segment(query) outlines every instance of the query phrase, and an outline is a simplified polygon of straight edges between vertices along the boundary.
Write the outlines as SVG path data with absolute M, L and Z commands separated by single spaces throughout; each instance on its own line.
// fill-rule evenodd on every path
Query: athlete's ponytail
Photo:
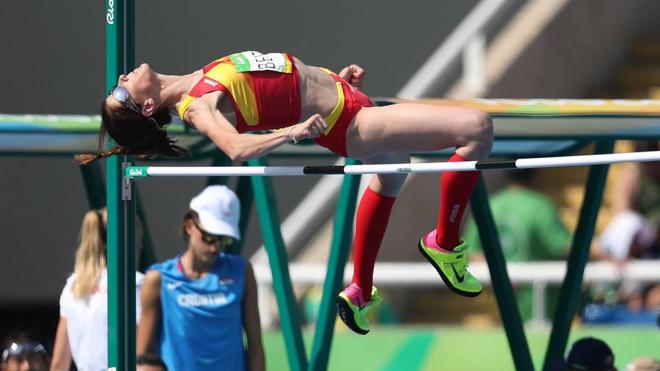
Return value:
M 99 133 L 97 154 L 82 154 L 75 157 L 80 164 L 88 164 L 100 158 L 107 157 L 117 154 L 129 155 L 141 159 L 152 159 L 160 156 L 171 157 L 180 157 L 187 153 L 186 149 L 177 145 L 175 140 L 168 136 L 164 128 L 171 121 L 171 117 L 167 109 L 160 110 L 152 116 L 147 117 L 122 107 L 110 110 L 105 99 L 101 107 L 102 125 Z M 106 133 L 118 144 L 107 151 L 103 151 Z

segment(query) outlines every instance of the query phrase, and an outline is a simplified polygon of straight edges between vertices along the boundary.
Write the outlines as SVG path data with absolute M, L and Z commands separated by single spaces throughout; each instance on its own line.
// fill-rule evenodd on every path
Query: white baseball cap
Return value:
M 240 218 L 240 203 L 238 198 L 232 190 L 223 185 L 212 185 L 206 187 L 201 193 L 193 198 L 190 202 L 189 207 L 198 214 L 200 225 L 205 231 L 212 234 L 229 236 L 234 238 L 240 240 L 239 222 Z

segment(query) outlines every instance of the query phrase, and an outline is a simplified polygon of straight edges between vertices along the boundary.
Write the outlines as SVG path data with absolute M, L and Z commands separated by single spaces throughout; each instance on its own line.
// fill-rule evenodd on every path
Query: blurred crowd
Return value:
M 598 250 L 597 259 L 612 262 L 623 267 L 629 262 L 639 260 L 660 261 L 660 164 L 656 162 L 627 164 L 615 179 L 613 193 L 617 196 L 613 198 L 614 215 L 605 229 L 596 239 Z M 639 283 L 625 281 L 615 284 L 594 285 L 589 294 L 591 304 L 586 306 L 583 317 L 586 322 L 595 323 L 621 322 L 626 323 L 655 323 L 660 309 L 660 282 Z M 658 151 L 658 141 L 636 143 L 635 151 Z

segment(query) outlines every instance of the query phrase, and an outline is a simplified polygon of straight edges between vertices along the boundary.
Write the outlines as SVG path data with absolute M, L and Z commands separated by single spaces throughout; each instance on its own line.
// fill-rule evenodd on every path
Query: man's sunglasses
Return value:
M 224 247 L 228 247 L 232 246 L 235 240 L 233 237 L 224 235 L 217 235 L 209 233 L 200 227 L 197 221 L 193 220 L 193 223 L 198 230 L 200 231 L 202 240 L 209 244 L 219 244 Z
M 1 358 L 2 362 L 5 363 L 11 358 L 18 359 L 25 359 L 27 358 L 32 359 L 32 357 L 43 357 L 43 359 L 48 359 L 48 354 L 44 346 L 38 343 L 18 343 L 14 342 L 7 348 L 3 350 Z

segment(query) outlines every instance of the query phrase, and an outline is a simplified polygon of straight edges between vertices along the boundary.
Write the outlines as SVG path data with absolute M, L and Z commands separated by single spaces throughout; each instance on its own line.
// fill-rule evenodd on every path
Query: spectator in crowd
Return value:
M 585 337 L 574 342 L 564 362 L 561 370 L 572 371 L 616 371 L 617 369 L 614 364 L 615 358 L 611 348 L 602 340 L 591 337 Z
M 614 216 L 599 238 L 599 242 L 606 257 L 610 260 L 622 262 L 632 259 L 655 259 L 660 257 L 660 239 L 658 235 L 658 228 L 660 224 L 660 163 L 656 162 L 626 164 L 621 175 L 616 178 L 614 193 L 616 197 L 613 204 Z M 635 151 L 644 151 L 659 150 L 657 141 L 636 143 Z
M 156 355 L 152 353 L 143 353 L 145 354 L 138 355 L 136 359 L 136 371 L 167 371 L 167 368 L 163 361 Z
M 555 260 L 565 257 L 571 241 L 571 235 L 561 220 L 555 205 L 549 198 L 533 189 L 536 174 L 536 170 L 518 170 L 510 172 L 510 184 L 505 188 L 490 198 L 490 206 L 499 236 L 504 256 L 507 261 L 521 262 Z M 472 260 L 483 260 L 482 246 L 475 221 L 471 218 L 466 225 L 465 239 L 472 248 Z M 530 287 L 518 287 L 516 295 L 522 318 L 526 320 L 532 317 L 532 291 Z M 554 288 L 547 291 L 548 313 L 554 311 L 553 306 L 558 296 L 558 290 Z
M 239 230 L 240 208 L 239 201 L 235 193 L 225 186 L 214 185 L 206 188 L 190 201 L 190 209 L 183 217 L 182 229 L 187 241 L 187 247 L 183 254 L 152 266 L 146 273 L 141 299 L 143 312 L 138 330 L 137 349 L 138 354 L 156 350 L 169 369 L 190 371 L 218 369 L 259 371 L 265 369 L 265 358 L 262 343 L 255 277 L 250 263 L 243 257 L 224 253 L 240 236 Z
M 660 163 L 656 162 L 626 164 L 619 176 L 615 180 L 613 193 L 617 196 L 613 202 L 614 216 L 598 239 L 603 259 L 621 264 L 638 259 L 660 259 Z M 650 284 L 626 283 L 619 286 L 603 285 L 596 288 L 605 301 L 612 303 L 617 302 L 626 307 L 630 314 L 644 314 L 649 311 L 659 310 L 660 306 L 657 292 L 660 292 L 660 284 Z M 659 151 L 658 141 L 636 142 L 635 151 Z
M 45 347 L 28 334 L 22 331 L 13 330 L 2 340 L 2 349 L 0 367 L 0 371 L 47 371 L 49 366 L 49 356 Z
M 75 255 L 74 273 L 68 278 L 60 297 L 60 317 L 56 334 L 51 367 L 52 371 L 69 370 L 73 361 L 79 371 L 95 371 L 108 369 L 107 340 L 108 335 L 107 322 L 107 273 L 106 250 L 106 226 L 107 216 L 105 208 L 86 211 L 84 215 L 79 238 L 80 242 Z M 139 297 L 139 289 L 142 279 L 142 274 L 136 272 L 136 296 Z M 139 302 L 136 309 L 138 320 L 140 313 Z

